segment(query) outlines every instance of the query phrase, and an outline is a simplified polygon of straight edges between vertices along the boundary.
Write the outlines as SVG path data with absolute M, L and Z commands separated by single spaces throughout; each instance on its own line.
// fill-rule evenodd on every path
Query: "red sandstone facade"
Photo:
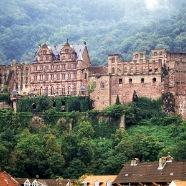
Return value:
M 51 96 L 68 95 L 90 95 L 91 99 L 94 100 L 94 108 L 97 110 L 102 110 L 107 106 L 115 103 L 117 95 L 119 97 L 121 103 L 128 103 L 132 101 L 134 90 L 138 97 L 148 97 L 154 99 L 156 99 L 162 96 L 164 108 L 168 113 L 174 113 L 181 114 L 184 120 L 186 117 L 186 53 L 182 53 L 168 52 L 166 49 L 152 50 L 148 58 L 146 52 L 133 52 L 131 61 L 123 61 L 120 59 L 118 54 L 110 55 L 108 57 L 108 67 L 102 66 L 91 66 L 86 43 L 82 45 L 71 45 L 67 42 L 65 45 L 49 46 L 46 43 L 39 47 L 35 55 L 35 60 L 30 64 L 17 64 L 14 62 L 9 66 L 0 65 L 0 84 L 2 89 L 5 84 L 9 85 L 9 91 L 16 89 L 20 95 L 25 95 L 29 94 L 38 95 L 47 95 Z

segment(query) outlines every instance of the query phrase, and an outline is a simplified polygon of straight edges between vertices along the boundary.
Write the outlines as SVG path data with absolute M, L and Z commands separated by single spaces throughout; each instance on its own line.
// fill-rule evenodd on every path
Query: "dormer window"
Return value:
M 43 54 L 47 54 L 47 51 L 45 50 L 43 50 Z
M 32 184 L 32 186 L 39 186 L 38 182 L 35 180 L 34 180 Z
M 110 179 L 108 182 L 107 180 L 106 186 L 112 186 L 112 183 Z
M 27 178 L 25 182 L 24 181 L 24 186 L 30 186 L 31 184 L 29 180 Z

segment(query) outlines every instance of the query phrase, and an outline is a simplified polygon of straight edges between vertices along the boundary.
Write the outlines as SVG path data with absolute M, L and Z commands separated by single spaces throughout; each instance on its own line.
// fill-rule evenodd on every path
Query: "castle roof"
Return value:
M 99 74 L 97 73 L 102 74 L 106 74 L 108 72 L 108 68 L 104 66 L 91 66 L 87 67 L 87 68 L 91 74 Z

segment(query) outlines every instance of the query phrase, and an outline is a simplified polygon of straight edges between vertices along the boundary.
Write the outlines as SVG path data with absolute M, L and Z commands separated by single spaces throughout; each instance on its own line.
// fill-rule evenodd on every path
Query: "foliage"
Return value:
M 119 98 L 119 96 L 117 94 L 116 103 L 114 104 L 119 105 L 121 104 Z
M 160 156 L 165 156 L 169 150 L 172 156 L 177 160 L 185 160 L 185 149 L 183 148 L 186 137 L 186 122 L 181 120 L 180 116 L 170 116 L 160 111 L 160 100 L 152 100 L 143 98 L 139 98 L 137 103 L 133 103 L 126 105 L 112 105 L 101 112 L 95 111 L 79 112 L 58 112 L 57 109 L 58 100 L 61 105 L 61 101 L 58 97 L 56 100 L 56 106 L 40 113 L 22 112 L 15 113 L 10 110 L 0 109 L 0 160 L 1 168 L 16 177 L 24 176 L 25 177 L 34 177 L 39 172 L 40 178 L 53 178 L 57 177 L 70 178 L 77 178 L 85 173 L 90 174 L 117 174 L 125 163 L 131 160 L 131 158 L 136 157 L 143 161 L 157 161 Z M 125 116 L 127 127 L 126 129 L 118 129 L 119 117 L 124 114 Z M 37 127 L 33 126 L 32 121 L 32 116 L 37 115 L 45 120 L 42 124 L 37 124 Z M 154 111 L 154 116 L 151 112 L 147 115 L 143 112 L 148 112 L 148 108 Z M 54 100 L 50 100 L 52 105 Z
M 10 104 L 10 94 L 8 93 L 0 93 L 0 102 L 4 102 L 8 104 Z

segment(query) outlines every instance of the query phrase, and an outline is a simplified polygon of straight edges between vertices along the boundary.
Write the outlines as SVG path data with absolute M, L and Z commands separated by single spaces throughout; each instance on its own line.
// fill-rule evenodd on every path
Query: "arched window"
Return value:
M 31 184 L 29 180 L 27 178 L 25 182 L 24 181 L 24 186 L 30 186 Z
M 34 103 L 33 102 L 32 107 L 35 111 L 36 107 L 36 104 Z
M 154 84 L 156 82 L 156 78 L 153 78 L 152 81 Z
M 132 82 L 132 78 L 130 78 L 129 81 L 130 85 Z
M 144 78 L 141 78 L 141 83 L 144 83 Z

